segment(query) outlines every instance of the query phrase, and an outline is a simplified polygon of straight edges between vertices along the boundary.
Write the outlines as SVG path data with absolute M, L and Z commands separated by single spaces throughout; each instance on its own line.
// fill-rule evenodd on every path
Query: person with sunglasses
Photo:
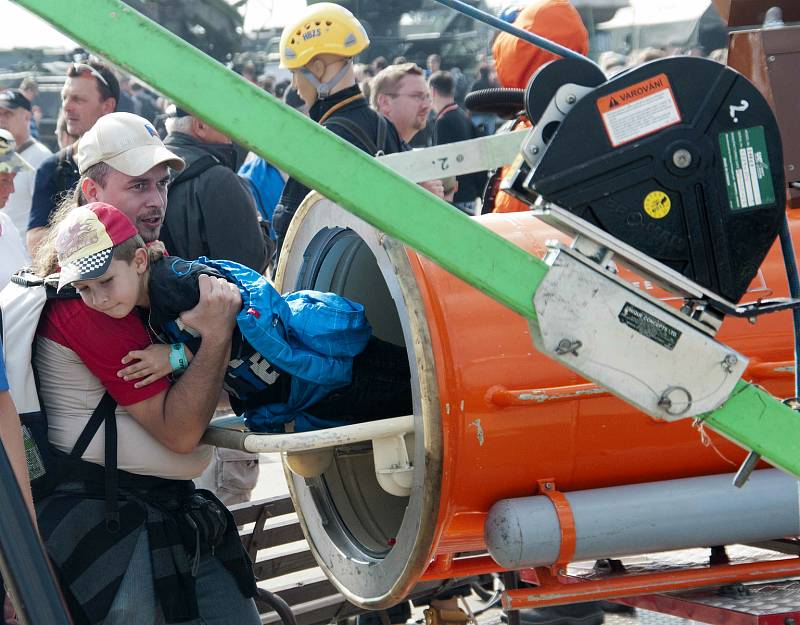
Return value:
M 119 82 L 110 67 L 96 59 L 91 58 L 85 62 L 75 62 L 69 65 L 66 80 L 61 92 L 62 108 L 68 134 L 80 137 L 92 128 L 99 118 L 115 111 L 120 97 Z M 80 176 L 74 157 L 75 146 L 70 145 L 43 161 L 36 173 L 26 241 L 29 252 L 34 255 L 49 228 L 49 221 L 58 204 L 74 189 Z

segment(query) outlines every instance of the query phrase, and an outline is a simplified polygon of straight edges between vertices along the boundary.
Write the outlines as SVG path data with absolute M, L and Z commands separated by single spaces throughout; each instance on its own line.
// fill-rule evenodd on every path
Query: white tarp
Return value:
M 611 20 L 598 24 L 597 29 L 600 50 L 624 51 L 652 46 L 658 47 L 696 45 L 696 35 L 698 24 L 705 13 L 710 10 L 712 0 L 630 0 L 630 6 L 619 9 Z
M 2 28 L 0 32 L 0 49 L 27 48 L 65 48 L 70 49 L 77 46 L 74 42 L 56 30 L 40 18 L 27 11 L 9 0 L 0 0 L 0 24 Z
M 598 25 L 598 29 L 608 29 L 633 26 L 634 25 L 646 25 L 692 21 L 696 23 L 711 4 L 711 0 L 630 0 L 630 6 L 619 9 L 611 20 Z

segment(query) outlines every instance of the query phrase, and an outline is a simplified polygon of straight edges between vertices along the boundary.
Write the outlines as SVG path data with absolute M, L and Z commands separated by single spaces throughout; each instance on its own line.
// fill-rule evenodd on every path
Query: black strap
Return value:
M 358 139 L 370 154 L 374 156 L 378 153 L 378 149 L 372 139 L 366 133 L 363 129 L 347 118 L 334 116 L 327 120 L 323 125 L 327 128 L 334 126 L 338 126 L 345 129 Z
M 384 116 L 379 113 L 378 116 L 377 148 L 375 156 L 379 156 L 385 154 L 386 141 L 388 130 L 388 122 Z
M 70 175 L 79 177 L 79 173 L 72 157 L 73 150 L 73 146 L 71 145 L 60 151 L 56 167 L 56 196 L 55 201 L 59 200 L 59 194 L 63 194 L 66 192 L 71 191 L 72 187 L 68 183 Z
M 104 456 L 105 478 L 106 513 L 106 524 L 109 530 L 113 532 L 117 531 L 119 527 L 118 500 L 117 449 L 117 428 L 115 411 L 118 404 L 109 393 L 105 392 L 75 444 L 69 455 L 71 459 L 81 459 L 91 441 L 103 422 L 105 426 L 105 449 Z

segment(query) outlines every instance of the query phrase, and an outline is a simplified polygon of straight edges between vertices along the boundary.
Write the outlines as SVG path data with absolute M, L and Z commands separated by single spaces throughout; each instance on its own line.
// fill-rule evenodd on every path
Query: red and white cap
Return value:
M 134 225 L 124 214 L 111 205 L 99 202 L 73 208 L 56 228 L 55 247 L 59 264 L 61 268 L 58 286 L 58 290 L 76 281 L 94 279 L 102 276 L 108 269 L 112 260 L 113 248 L 138 234 Z

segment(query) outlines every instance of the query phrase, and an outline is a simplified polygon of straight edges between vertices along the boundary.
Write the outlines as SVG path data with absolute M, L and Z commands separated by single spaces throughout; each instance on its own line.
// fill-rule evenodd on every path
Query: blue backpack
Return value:
M 263 222 L 270 224 L 270 236 L 274 241 L 276 237 L 271 225 L 273 212 L 280 199 L 285 185 L 285 181 L 279 170 L 260 157 L 258 157 L 243 164 L 237 173 L 248 182 Z

